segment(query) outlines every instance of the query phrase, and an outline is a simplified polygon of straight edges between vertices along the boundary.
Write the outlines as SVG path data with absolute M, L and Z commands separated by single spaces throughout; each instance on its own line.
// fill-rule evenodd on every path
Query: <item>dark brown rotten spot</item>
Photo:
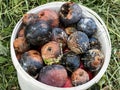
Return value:
M 48 51 L 51 51 L 52 50 L 51 47 L 48 47 Z
M 91 63 L 92 66 L 97 68 L 101 63 L 102 62 L 99 56 L 96 56 L 94 61 L 92 62 Z

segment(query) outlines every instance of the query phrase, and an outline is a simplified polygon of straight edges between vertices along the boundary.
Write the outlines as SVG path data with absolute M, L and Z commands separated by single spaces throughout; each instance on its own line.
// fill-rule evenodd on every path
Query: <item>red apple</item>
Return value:
M 87 72 L 89 76 L 90 81 L 94 76 L 92 72 L 91 71 L 87 71 Z
M 72 87 L 73 86 L 70 78 L 68 77 L 66 81 L 66 82 L 63 87 L 65 88 Z

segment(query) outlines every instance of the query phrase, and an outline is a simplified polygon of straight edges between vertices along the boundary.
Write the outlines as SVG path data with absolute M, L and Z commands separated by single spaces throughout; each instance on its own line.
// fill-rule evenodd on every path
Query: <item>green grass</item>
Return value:
M 0 90 L 20 90 L 17 79 L 16 71 L 12 63 L 10 53 L 10 39 L 12 31 L 14 27 L 20 18 L 29 10 L 37 6 L 50 2 L 55 1 L 59 1 L 57 0 L 16 0 L 0 0 Z M 107 27 L 111 38 L 112 48 L 112 53 L 110 63 L 108 68 L 101 80 L 95 85 L 94 85 L 88 90 L 120 90 L 120 49 L 120 0 L 71 0 L 78 3 L 79 3 L 88 7 L 98 13 L 105 23 Z M 61 0 L 64 1 L 66 0 Z

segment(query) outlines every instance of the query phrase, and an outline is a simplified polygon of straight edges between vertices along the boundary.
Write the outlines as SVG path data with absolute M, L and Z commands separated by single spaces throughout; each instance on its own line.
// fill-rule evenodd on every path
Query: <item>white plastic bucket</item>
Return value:
M 40 82 L 39 82 L 26 73 L 21 66 L 18 61 L 16 57 L 15 51 L 13 45 L 13 43 L 15 39 L 21 25 L 22 21 L 22 19 L 17 23 L 13 31 L 11 38 L 11 45 L 10 50 L 11 48 L 11 53 L 12 61 L 17 71 L 17 73 L 19 84 L 22 90 L 83 90 L 87 89 L 91 86 L 99 81 L 105 72 L 109 64 L 111 53 L 111 43 L 108 31 L 103 21 L 102 20 L 95 12 L 88 8 L 84 6 L 80 5 L 81 9 L 82 7 L 83 13 L 84 15 L 90 17 L 92 17 L 95 21 L 98 27 L 98 31 L 96 35 L 98 38 L 102 46 L 102 52 L 103 52 L 105 56 L 105 60 L 103 65 L 99 72 L 98 73 L 93 79 L 86 83 L 85 84 L 70 88 L 60 88 L 47 85 Z M 62 4 L 66 2 L 53 2 L 51 3 L 45 4 L 35 8 L 29 11 L 28 13 L 36 13 L 41 10 L 47 8 L 56 10 L 58 12 Z

